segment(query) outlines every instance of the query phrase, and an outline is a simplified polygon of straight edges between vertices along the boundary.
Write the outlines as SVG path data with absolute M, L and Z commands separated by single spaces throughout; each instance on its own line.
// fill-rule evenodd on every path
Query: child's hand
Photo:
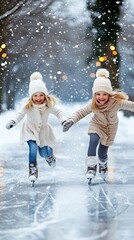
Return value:
M 64 132 L 68 131 L 71 126 L 73 125 L 73 121 L 71 120 L 67 120 L 67 122 L 66 120 L 64 124 L 63 122 L 63 132 Z
M 13 127 L 16 123 L 14 120 L 10 120 L 6 125 L 6 127 L 8 130 Z

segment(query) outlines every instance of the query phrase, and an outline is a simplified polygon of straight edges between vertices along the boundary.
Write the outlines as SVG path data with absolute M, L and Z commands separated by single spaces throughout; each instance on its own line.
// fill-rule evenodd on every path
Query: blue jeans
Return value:
M 90 133 L 90 137 L 88 151 L 88 156 L 96 156 L 97 145 L 98 147 L 98 156 L 99 160 L 102 160 L 100 161 L 105 162 L 108 158 L 108 154 L 107 156 L 108 148 L 110 147 L 101 144 L 100 142 L 100 138 L 96 133 L 92 133 L 91 135 Z
M 52 148 L 48 147 L 50 146 L 39 147 L 36 143 L 36 141 L 30 140 L 28 141 L 27 142 L 27 143 L 29 147 L 29 164 L 33 163 L 37 163 L 37 153 L 38 151 L 40 156 L 45 158 L 51 156 L 53 151 Z

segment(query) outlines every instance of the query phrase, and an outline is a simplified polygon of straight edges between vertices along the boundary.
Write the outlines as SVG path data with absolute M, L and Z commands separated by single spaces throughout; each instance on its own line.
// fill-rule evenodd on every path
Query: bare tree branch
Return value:
M 4 14 L 0 16 L 0 20 L 2 20 L 13 14 L 15 12 L 20 8 L 24 5 L 22 4 L 25 4 L 27 0 L 23 0 L 25 1 L 22 1 L 16 4 L 15 7 L 14 6 L 11 10 L 7 11 L 6 10 L 6 14 L 5 12 Z
M 14 6 L 16 7 L 13 7 L 13 8 L 2 15 L 0 16 L 0 20 L 2 20 L 13 14 L 17 11 L 18 11 L 18 9 L 22 7 L 28 0 L 25 0 L 21 1 Z M 55 0 L 51 0 L 47 1 L 44 5 L 44 8 L 47 9 L 54 1 Z

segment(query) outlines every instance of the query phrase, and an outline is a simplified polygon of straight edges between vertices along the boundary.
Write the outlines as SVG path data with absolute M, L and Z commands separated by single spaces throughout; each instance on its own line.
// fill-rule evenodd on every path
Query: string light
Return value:
M 2 53 L 2 58 L 6 58 L 7 57 L 7 53 Z
M 108 59 L 109 58 L 105 55 L 103 56 L 101 56 L 99 57 L 97 63 L 96 61 L 96 65 L 98 68 L 101 64 L 102 63 L 107 61 Z M 110 50 L 111 50 L 113 55 L 116 56 L 118 53 L 114 45 L 110 45 Z
M 101 64 L 98 60 L 96 63 L 96 67 L 102 66 L 101 65 Z
M 112 51 L 116 49 L 115 48 L 112 44 L 110 47 L 110 51 L 111 49 Z
M 6 44 L 1 44 L 1 48 L 4 49 L 6 48 Z
M 104 62 L 104 60 L 105 62 L 104 57 L 99 57 L 99 61 L 102 62 Z
M 90 77 L 93 78 L 95 78 L 96 74 L 95 76 L 95 73 L 90 73 Z
M 113 51 L 112 52 L 113 55 L 117 55 L 117 51 L 115 50 Z

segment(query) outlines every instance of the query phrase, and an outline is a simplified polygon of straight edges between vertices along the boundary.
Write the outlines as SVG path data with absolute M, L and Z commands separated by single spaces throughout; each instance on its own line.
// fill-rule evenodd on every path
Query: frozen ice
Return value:
M 11 239 L 16 240 L 29 240 L 27 239 L 38 240 L 42 239 L 49 240 L 99 240 L 119 240 L 120 238 L 125 240 L 134 238 L 133 224 L 134 214 L 134 193 L 133 189 L 134 179 L 134 163 L 133 159 L 134 151 L 133 143 L 134 135 L 133 129 L 134 121 L 133 117 L 128 118 L 124 117 L 122 112 L 119 112 L 119 126 L 115 142 L 109 151 L 109 170 L 107 182 L 103 182 L 98 173 L 91 185 L 89 185 L 85 176 L 85 158 L 87 150 L 89 138 L 87 134 L 88 124 L 90 116 L 85 118 L 71 128 L 67 133 L 63 133 L 61 127 L 54 118 L 50 119 L 56 133 L 59 137 L 58 141 L 54 147 L 54 151 L 57 158 L 57 164 L 54 169 L 48 166 L 44 159 L 38 157 L 39 177 L 33 188 L 28 179 L 28 150 L 27 145 L 19 145 L 19 132 L 21 123 L 14 128 L 10 130 L 5 129 L 5 124 L 14 114 L 18 110 L 16 106 L 16 110 L 3 113 L 0 117 L 1 130 L 0 147 L 1 148 L 0 155 L 0 240 L 7 240 Z M 80 107 L 80 104 L 67 104 L 61 106 L 66 113 L 67 118 L 74 111 Z

